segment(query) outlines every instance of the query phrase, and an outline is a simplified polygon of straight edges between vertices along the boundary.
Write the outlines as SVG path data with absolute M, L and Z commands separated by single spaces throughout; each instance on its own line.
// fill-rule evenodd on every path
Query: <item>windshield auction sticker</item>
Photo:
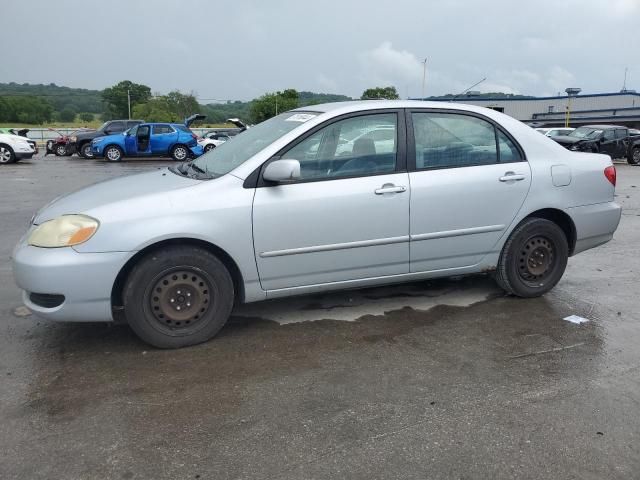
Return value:
M 313 114 L 299 113 L 298 114 L 294 114 L 288 118 L 287 117 L 286 121 L 305 122 L 315 117 L 317 115 Z

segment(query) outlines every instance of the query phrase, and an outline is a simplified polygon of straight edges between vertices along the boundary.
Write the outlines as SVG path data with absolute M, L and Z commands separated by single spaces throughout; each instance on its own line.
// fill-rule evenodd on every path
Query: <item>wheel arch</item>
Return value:
M 150 253 L 173 245 L 180 246 L 193 246 L 202 248 L 216 255 L 225 266 L 231 275 L 234 285 L 234 289 L 237 293 L 236 298 L 236 302 L 240 303 L 244 302 L 245 294 L 243 276 L 237 264 L 227 252 L 218 246 L 203 240 L 192 238 L 183 238 L 172 238 L 159 241 L 151 244 L 139 251 L 125 263 L 117 275 L 112 287 L 111 296 L 111 303 L 112 307 L 121 307 L 123 304 L 122 295 L 124 286 L 129 275 L 134 266 L 145 256 Z
M 569 215 L 565 212 L 556 208 L 545 208 L 533 212 L 527 215 L 523 220 L 530 218 L 542 218 L 550 221 L 556 224 L 562 229 L 566 236 L 569 248 L 569 256 L 573 255 L 576 243 L 577 235 L 575 224 Z

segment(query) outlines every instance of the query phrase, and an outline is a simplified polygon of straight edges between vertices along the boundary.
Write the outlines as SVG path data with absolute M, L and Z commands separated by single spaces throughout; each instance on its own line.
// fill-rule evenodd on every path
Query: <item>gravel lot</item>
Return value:
M 618 163 L 618 201 L 625 207 L 621 224 L 613 242 L 570 259 L 566 275 L 554 291 L 543 298 L 528 300 L 505 297 L 489 279 L 481 276 L 279 300 L 239 307 L 221 334 L 208 344 L 176 351 L 154 350 L 137 340 L 126 326 L 53 324 L 38 320 L 21 306 L 20 294 L 11 277 L 10 254 L 34 212 L 58 195 L 100 180 L 169 164 L 166 160 L 125 162 L 118 164 L 48 156 L 0 168 L 0 479 L 237 479 L 319 479 L 326 478 L 377 479 L 498 478 L 565 479 L 640 478 L 640 299 L 640 168 Z M 570 314 L 582 315 L 591 321 L 580 326 L 562 320 Z

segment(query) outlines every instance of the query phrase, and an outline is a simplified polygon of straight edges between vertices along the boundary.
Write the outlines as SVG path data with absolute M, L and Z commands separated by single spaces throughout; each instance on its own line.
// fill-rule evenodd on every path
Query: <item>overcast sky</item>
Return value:
M 387 1 L 341 0 L 299 1 L 289 0 L 209 0 L 6 0 L 0 8 L 3 22 L 1 82 L 54 83 L 67 86 L 100 89 L 125 79 L 149 85 L 153 92 L 165 93 L 173 89 L 196 93 L 202 104 L 209 99 L 251 99 L 265 92 L 287 88 L 360 96 L 365 87 L 395 85 L 402 97 L 421 95 L 423 58 L 427 58 L 426 95 L 457 93 L 486 76 L 486 81 L 473 90 L 552 95 L 571 86 L 581 87 L 584 93 L 620 91 L 623 84 L 625 66 L 630 68 L 627 88 L 640 90 L 640 0 L 399 0 Z

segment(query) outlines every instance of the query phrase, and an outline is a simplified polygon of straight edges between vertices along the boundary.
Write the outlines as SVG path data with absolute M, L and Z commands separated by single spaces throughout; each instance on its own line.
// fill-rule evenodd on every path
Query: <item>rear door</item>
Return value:
M 259 185 L 254 196 L 253 217 L 255 256 L 262 288 L 271 290 L 407 273 L 409 269 L 409 203 L 408 174 L 406 170 L 404 117 L 399 110 L 341 118 L 319 127 L 273 159 L 297 159 L 301 165 L 301 178 L 296 183 Z M 381 143 L 364 135 L 381 127 L 392 130 L 392 145 L 388 144 L 389 133 Z
M 164 155 L 168 153 L 169 149 L 177 140 L 177 132 L 171 125 L 165 124 L 155 124 L 153 128 L 150 141 L 150 150 L 151 154 L 159 154 Z
M 410 217 L 410 257 L 411 273 L 462 267 L 475 265 L 487 254 L 491 252 L 524 203 L 531 181 L 531 172 L 521 149 L 511 137 L 489 120 L 481 116 L 464 112 L 441 110 L 414 110 L 407 115 L 408 141 L 408 161 L 411 190 Z

